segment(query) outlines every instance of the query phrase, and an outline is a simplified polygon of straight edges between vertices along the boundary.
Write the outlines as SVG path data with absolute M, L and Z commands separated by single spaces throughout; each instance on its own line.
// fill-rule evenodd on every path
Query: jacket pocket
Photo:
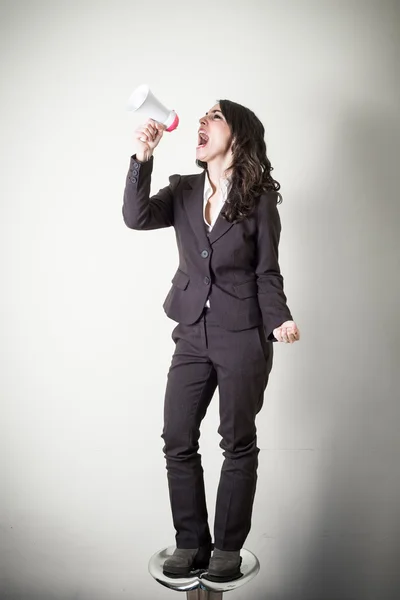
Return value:
M 246 298 L 256 296 L 258 291 L 258 286 L 256 280 L 253 279 L 233 286 L 236 294 L 239 298 Z
M 178 268 L 176 272 L 171 281 L 175 286 L 183 290 L 185 290 L 188 285 L 190 278 L 188 275 Z

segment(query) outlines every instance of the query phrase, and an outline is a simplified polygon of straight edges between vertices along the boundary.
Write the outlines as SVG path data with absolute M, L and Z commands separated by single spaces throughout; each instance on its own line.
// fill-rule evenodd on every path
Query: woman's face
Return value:
M 202 139 L 199 133 L 198 142 L 196 149 L 196 158 L 207 163 L 211 160 L 217 157 L 222 158 L 226 158 L 230 153 L 232 142 L 232 135 L 230 129 L 218 103 L 211 108 L 205 116 L 199 119 L 199 127 L 198 131 L 203 132 L 208 136 L 208 140 Z

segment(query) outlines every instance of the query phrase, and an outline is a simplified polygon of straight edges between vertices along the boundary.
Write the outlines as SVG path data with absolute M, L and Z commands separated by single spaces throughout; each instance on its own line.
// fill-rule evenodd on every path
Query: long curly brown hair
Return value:
M 255 208 L 257 199 L 265 191 L 276 190 L 278 198 L 277 204 L 281 203 L 283 199 L 279 192 L 280 184 L 271 175 L 272 167 L 266 153 L 266 144 L 264 138 L 265 130 L 263 125 L 254 112 L 242 105 L 226 99 L 218 100 L 223 114 L 230 128 L 233 140 L 232 149 L 233 158 L 231 167 L 232 188 L 221 212 L 229 222 L 240 221 L 249 216 Z M 207 169 L 207 163 L 196 159 L 196 165 L 203 169 Z

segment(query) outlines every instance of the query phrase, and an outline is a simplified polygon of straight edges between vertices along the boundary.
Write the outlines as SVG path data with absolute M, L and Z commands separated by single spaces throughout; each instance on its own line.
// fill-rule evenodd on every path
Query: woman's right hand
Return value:
M 134 132 L 134 136 L 136 151 L 136 156 L 139 161 L 149 160 L 152 155 L 155 148 L 156 148 L 160 141 L 166 128 L 164 124 L 158 122 L 153 119 L 149 118 L 146 122 L 140 125 Z

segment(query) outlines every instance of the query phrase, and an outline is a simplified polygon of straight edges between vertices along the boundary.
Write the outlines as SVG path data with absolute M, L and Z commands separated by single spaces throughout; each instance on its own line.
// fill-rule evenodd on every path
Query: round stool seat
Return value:
M 173 554 L 176 546 L 170 546 L 155 553 L 150 559 L 148 566 L 149 571 L 153 578 L 161 584 L 173 590 L 180 591 L 188 591 L 198 589 L 206 590 L 210 592 L 220 592 L 229 591 L 240 587 L 250 581 L 258 573 L 260 566 L 257 557 L 249 551 L 243 548 L 241 549 L 240 554 L 242 558 L 240 569 L 243 576 L 235 580 L 220 583 L 211 581 L 203 578 L 206 570 L 199 574 L 185 578 L 171 578 L 164 575 L 163 570 L 164 561 Z

